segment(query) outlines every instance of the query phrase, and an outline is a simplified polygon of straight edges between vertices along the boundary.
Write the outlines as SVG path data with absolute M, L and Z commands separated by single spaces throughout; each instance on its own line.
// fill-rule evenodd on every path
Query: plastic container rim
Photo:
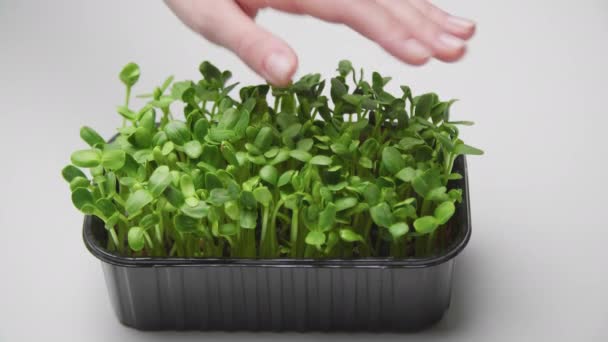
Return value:
M 458 235 L 462 238 L 452 243 L 451 247 L 443 254 L 420 258 L 371 257 L 347 259 L 296 259 L 282 258 L 264 259 L 242 258 L 189 258 L 167 257 L 124 257 L 109 252 L 98 243 L 92 231 L 93 217 L 89 215 L 85 216 L 83 227 L 83 238 L 85 245 L 92 255 L 103 262 L 124 267 L 191 267 L 195 266 L 216 267 L 273 267 L 284 268 L 295 267 L 302 268 L 311 267 L 344 268 L 424 268 L 436 266 L 447 262 L 456 257 L 467 245 L 471 236 L 470 202 L 467 176 L 468 172 L 466 162 L 463 157 L 463 171 L 464 184 L 463 191 L 465 195 L 462 207 L 465 211 L 462 224 L 464 232 Z M 458 215 L 453 218 L 458 220 Z

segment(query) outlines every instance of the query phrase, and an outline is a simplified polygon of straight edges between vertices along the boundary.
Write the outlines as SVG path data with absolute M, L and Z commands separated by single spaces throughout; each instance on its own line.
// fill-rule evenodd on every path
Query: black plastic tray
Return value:
M 126 258 L 109 253 L 99 244 L 105 231 L 101 220 L 90 216 L 85 217 L 83 232 L 84 242 L 89 251 L 101 261 L 111 301 L 120 322 L 128 326 L 143 330 L 247 330 L 296 331 L 365 330 L 404 331 L 421 330 L 440 320 L 449 307 L 455 258 L 469 242 L 471 231 L 466 159 L 462 156 L 456 159 L 455 167 L 464 177 L 455 184 L 463 189 L 463 201 L 457 206 L 456 221 L 457 237 L 445 254 L 427 258 L 396 259 L 392 258 L 371 258 L 344 260 L 274 259 L 234 259 Z

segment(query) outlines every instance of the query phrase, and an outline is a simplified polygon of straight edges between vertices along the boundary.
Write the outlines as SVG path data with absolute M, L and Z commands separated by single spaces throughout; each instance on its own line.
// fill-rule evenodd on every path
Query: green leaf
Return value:
M 388 228 L 393 224 L 394 218 L 389 205 L 385 201 L 370 208 L 370 214 L 374 223 L 379 226 Z
M 221 224 L 219 227 L 219 231 L 220 235 L 225 236 L 231 236 L 237 234 L 238 230 L 236 225 L 233 223 L 227 223 L 225 224 Z
M 457 201 L 455 202 L 461 203 L 462 201 L 462 189 L 451 189 L 448 193 L 448 195 L 452 201 Z
M 452 173 L 446 178 L 449 180 L 459 180 L 463 178 L 461 174 L 459 173 Z
M 364 99 L 364 97 L 360 95 L 350 94 L 344 94 L 342 97 L 343 100 L 348 103 L 356 107 L 359 107 L 362 103 Z
M 467 145 L 463 143 L 459 143 L 461 144 L 456 144 L 454 148 L 454 154 L 459 155 L 463 154 L 466 155 L 483 155 L 484 153 L 483 151 L 474 147 Z
M 442 187 L 438 187 L 431 190 L 426 194 L 425 199 L 433 201 L 444 201 L 448 199 L 446 192 L 447 191 L 446 187 L 440 186 Z
M 175 228 L 179 231 L 183 233 L 187 233 L 196 231 L 198 227 L 198 222 L 200 222 L 196 219 L 180 213 L 181 214 L 177 214 L 174 218 L 174 222 Z
M 62 177 L 69 183 L 71 183 L 75 178 L 79 177 L 84 178 L 86 179 L 86 175 L 79 169 L 76 167 L 72 165 L 68 165 L 62 169 Z
M 257 202 L 252 192 L 244 190 L 242 192 L 241 190 L 239 201 L 240 199 L 240 203 L 243 208 L 253 210 L 257 208 Z
M 243 209 L 240 211 L 240 215 L 239 222 L 241 227 L 245 229 L 255 229 L 257 225 L 257 210 L 253 210 Z
M 339 234 L 341 239 L 348 242 L 364 242 L 364 241 L 363 237 L 359 234 L 355 232 L 350 229 L 340 229 Z
M 254 197 L 262 206 L 267 207 L 269 206 L 273 199 L 272 195 L 268 188 L 264 187 L 260 187 L 255 189 L 254 188 L 253 193 Z
M 319 228 L 323 231 L 327 231 L 331 229 L 332 228 L 336 218 L 336 214 L 337 210 L 336 206 L 332 203 L 328 203 L 324 210 L 320 212 L 319 217 Z
M 214 128 L 210 128 L 207 136 L 211 141 L 219 143 L 220 142 L 225 141 L 229 141 L 235 137 L 236 135 L 234 131 L 225 129 Z
M 145 239 L 144 235 L 145 231 L 142 227 L 133 227 L 129 229 L 127 238 L 129 247 L 134 251 L 137 252 L 142 251 L 145 245 Z
M 216 188 L 220 188 L 224 187 L 222 182 L 216 174 L 209 172 L 205 175 L 205 187 L 209 190 L 211 190 Z
M 260 169 L 260 178 L 271 185 L 275 186 L 277 182 L 278 178 L 278 172 L 276 168 L 274 166 L 270 165 L 266 165 Z
M 94 147 L 101 146 L 105 145 L 105 140 L 93 129 L 89 127 L 85 126 L 81 128 L 80 132 L 80 136 L 89 146 Z
M 209 210 L 210 207 L 203 201 L 198 201 L 197 205 L 191 206 L 187 204 L 187 203 L 181 206 L 181 212 L 188 216 L 196 219 L 200 219 L 206 217 L 207 217 Z
M 200 64 L 199 69 L 200 72 L 207 81 L 220 81 L 222 78 L 222 74 L 219 69 L 209 62 L 205 61 Z
M 405 162 L 402 157 L 400 152 L 394 147 L 388 146 L 383 149 L 382 156 L 382 162 L 387 171 L 392 175 L 396 174 L 398 172 L 405 167 Z
M 368 183 L 365 187 L 363 194 L 367 203 L 371 206 L 374 206 L 380 202 L 381 198 L 381 194 L 380 190 L 378 186 L 372 183 Z
M 314 141 L 310 138 L 304 138 L 306 139 L 299 140 L 297 143 L 296 148 L 299 150 L 306 151 L 310 151 L 314 143 Z
M 419 138 L 408 137 L 404 137 L 406 138 L 402 138 L 399 142 L 399 147 L 405 150 L 408 150 L 416 146 L 425 144 L 424 140 L 418 139 Z
M 474 125 L 474 122 L 472 121 L 450 121 L 449 124 L 455 125 L 472 126 Z
M 150 228 L 160 223 L 160 219 L 158 215 L 154 213 L 145 216 L 139 221 L 140 226 L 146 229 Z
M 283 148 L 279 150 L 277 154 L 274 158 L 270 163 L 272 165 L 276 165 L 281 163 L 289 159 L 290 155 L 289 150 Z
M 416 208 L 412 205 L 411 204 L 407 204 L 394 210 L 393 213 L 394 217 L 395 217 L 400 220 L 405 220 L 408 218 L 418 218 L 417 211 L 416 213 Z
M 416 176 L 416 170 L 410 167 L 406 167 L 402 169 L 394 176 L 397 178 L 403 181 L 404 182 L 412 182 L 413 180 Z
M 125 208 L 129 216 L 136 214 L 147 205 L 153 201 L 153 197 L 151 193 L 147 190 L 141 189 L 131 194 L 128 198 L 126 202 Z
M 145 127 L 137 127 L 133 133 L 127 140 L 137 148 L 147 148 L 151 146 L 153 141 L 153 132 Z
M 238 167 L 240 164 L 237 157 L 233 147 L 227 142 L 223 142 L 220 148 L 222 154 L 225 160 L 231 165 L 236 166 Z
M 171 121 L 164 127 L 164 131 L 167 135 L 167 138 L 175 144 L 180 146 L 183 145 L 190 140 L 190 132 L 185 122 L 179 121 Z
M 376 159 L 375 155 L 378 151 L 379 145 L 377 140 L 373 138 L 369 138 L 361 145 L 360 150 L 362 155 L 367 157 L 371 159 Z
M 364 168 L 368 169 L 372 169 L 373 167 L 373 162 L 368 158 L 364 156 L 362 156 L 359 160 L 359 165 Z
M 352 208 L 353 207 L 357 205 L 358 201 L 356 197 L 343 197 L 345 198 L 340 198 L 335 201 L 336 212 L 337 211 L 341 211 Z
M 339 240 L 339 237 L 337 233 L 333 231 L 330 231 L 328 235 L 326 245 L 326 247 L 324 251 L 326 254 L 330 254 L 334 247 L 338 244 Z
M 78 188 L 73 191 L 71 196 L 72 202 L 77 209 L 82 210 L 85 205 L 89 205 L 93 206 L 94 205 L 94 201 L 93 196 L 89 190 L 85 188 Z
M 404 222 L 400 222 L 393 224 L 389 227 L 389 231 L 391 235 L 392 235 L 394 240 L 396 240 L 405 235 L 409 230 L 409 226 Z
M 432 107 L 437 96 L 437 95 L 433 93 L 429 93 L 420 96 L 417 101 L 415 108 L 414 115 L 422 118 L 427 120 L 430 116 Z
M 124 151 L 120 150 L 104 150 L 102 154 L 102 159 L 101 164 L 105 169 L 110 170 L 118 170 L 122 168 L 125 164 L 126 160 L 126 155 Z
M 224 204 L 224 211 L 226 215 L 230 220 L 235 221 L 239 220 L 240 216 L 240 209 L 237 203 L 237 201 L 232 201 L 232 200 L 225 203 Z
M 138 65 L 132 62 L 131 62 L 124 66 L 119 75 L 119 77 L 123 84 L 129 88 L 133 86 L 139 80 L 140 74 L 140 70 Z
M 185 200 L 183 195 L 179 190 L 174 187 L 170 185 L 165 189 L 164 194 L 164 195 L 169 203 L 175 208 L 179 208 L 183 205 Z
M 346 77 L 350 72 L 354 70 L 350 61 L 346 60 L 341 60 L 338 65 L 338 69 L 337 70 L 342 77 Z
M 202 118 L 195 123 L 193 131 L 193 137 L 202 143 L 205 141 L 205 136 L 206 138 L 209 128 L 209 124 L 207 120 Z
M 167 141 L 163 146 L 161 151 L 162 155 L 167 156 L 175 149 L 175 144 L 171 141 Z
M 105 218 L 109 218 L 113 215 L 118 212 L 113 202 L 106 198 L 100 198 L 95 202 L 95 206 L 102 214 Z
M 183 174 L 180 178 L 180 187 L 181 191 L 185 198 L 192 197 L 196 196 L 195 190 L 196 191 L 192 177 L 188 174 Z
M 334 103 L 338 103 L 342 101 L 342 97 L 348 92 L 348 89 L 344 82 L 337 78 L 332 78 L 331 81 L 331 89 L 330 94 L 332 99 Z
M 435 168 L 427 170 L 421 174 L 415 177 L 412 181 L 412 185 L 415 191 L 422 197 L 426 198 L 431 190 L 438 188 L 442 186 L 442 184 L 439 171 Z
M 346 146 L 341 143 L 335 143 L 330 145 L 331 150 L 336 154 L 341 155 L 345 155 L 349 153 L 350 152 L 347 146 Z
M 245 145 L 245 149 L 252 155 L 257 156 L 259 156 L 263 154 L 261 150 L 256 146 L 255 145 L 250 143 L 246 143 Z
M 434 212 L 434 216 L 437 220 L 438 224 L 441 225 L 447 223 L 451 217 L 452 217 L 455 212 L 455 207 L 454 203 L 450 201 L 447 201 L 442 203 L 438 206 L 437 207 Z
M 254 145 L 263 151 L 267 150 L 271 145 L 273 140 L 274 135 L 273 134 L 272 128 L 271 128 L 267 126 L 263 126 L 259 131 L 254 141 Z
M 419 218 L 414 221 L 414 226 L 416 231 L 421 234 L 426 234 L 430 233 L 435 230 L 438 226 L 439 224 L 437 220 L 434 216 L 424 216 L 420 218 Z
M 289 155 L 293 158 L 298 160 L 302 162 L 308 162 L 312 157 L 313 156 L 309 153 L 305 151 L 299 150 L 293 150 L 289 152 Z
M 240 115 L 238 111 L 234 108 L 229 108 L 229 109 L 225 111 L 222 114 L 217 126 L 220 129 L 225 129 L 230 130 L 234 129 L 235 125 L 236 125 L 240 117 Z
M 226 202 L 232 199 L 232 197 L 228 191 L 227 189 L 221 188 L 216 188 L 212 190 L 211 189 L 210 194 L 208 200 L 209 203 L 215 206 L 220 206 L 224 204 Z
M 194 159 L 195 159 L 199 158 L 203 151 L 201 143 L 197 140 L 193 140 L 188 142 L 184 145 L 184 151 L 188 156 L 189 158 Z
M 317 155 L 313 157 L 308 161 L 312 164 L 315 165 L 323 166 L 327 166 L 332 164 L 332 159 L 329 157 L 322 155 Z
M 87 188 L 90 186 L 90 182 L 87 178 L 81 177 L 75 177 L 70 183 L 70 190 L 73 191 L 79 188 Z
M 293 176 L 295 172 L 294 170 L 289 170 L 285 172 L 279 177 L 277 184 L 277 187 L 281 187 L 290 183 L 291 179 Z
M 148 181 L 148 187 L 153 196 L 156 197 L 160 196 L 171 183 L 172 179 L 172 176 L 168 167 L 164 165 L 160 166 L 153 172 Z
M 140 164 L 144 164 L 150 161 L 154 160 L 154 158 L 153 151 L 149 149 L 142 149 L 144 150 L 139 150 L 133 154 L 133 158 L 136 162 Z
M 319 248 L 324 244 L 326 240 L 326 234 L 320 231 L 309 231 L 305 239 L 306 244 L 314 246 L 316 246 Z
M 95 149 L 90 149 L 88 150 L 81 150 L 74 152 L 71 156 L 71 161 L 75 166 L 85 168 L 93 168 L 99 166 L 101 162 L 102 158 L 102 151 Z
M 197 197 L 193 197 L 194 196 L 190 197 L 186 197 L 185 200 L 185 206 L 181 206 L 184 207 L 186 206 L 193 207 L 197 206 L 200 202 L 200 201 Z
M 298 135 L 302 127 L 303 126 L 299 123 L 294 123 L 285 129 L 281 134 L 284 138 L 291 139 L 292 139 Z
M 117 112 L 123 117 L 128 120 L 132 121 L 136 120 L 137 116 L 135 112 L 131 111 L 130 109 L 125 106 L 118 106 L 117 108 Z

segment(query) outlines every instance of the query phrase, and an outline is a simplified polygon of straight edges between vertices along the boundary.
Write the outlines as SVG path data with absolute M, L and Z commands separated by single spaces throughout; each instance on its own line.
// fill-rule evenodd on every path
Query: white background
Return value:
M 261 81 L 226 50 L 210 45 L 183 27 L 161 1 L 66 1 L 0 0 L 0 295 L 0 341 L 29 341 L 35 339 L 77 341 L 164 341 L 302 339 L 366 340 L 373 339 L 432 341 L 608 341 L 608 278 L 607 173 L 608 86 L 608 2 L 604 0 L 568 1 L 545 0 L 529 1 L 440 1 L 449 11 L 475 19 L 480 27 L 465 60 L 456 64 L 431 63 L 423 68 L 407 67 L 344 27 L 324 24 L 310 18 L 287 16 L 270 11 L 262 12 L 257 21 L 292 43 L 300 58 L 300 74 L 317 71 L 329 77 L 340 59 L 349 58 L 356 65 L 394 77 L 392 88 L 409 83 L 417 93 L 434 90 L 445 98 L 460 98 L 453 111 L 455 118 L 477 121 L 477 125 L 464 131 L 466 141 L 485 150 L 487 155 L 469 159 L 474 233 L 470 244 L 458 260 L 452 307 L 438 327 L 415 335 L 319 334 L 142 333 L 119 325 L 110 307 L 99 262 L 87 253 L 81 241 L 81 215 L 73 209 L 60 172 L 73 150 L 83 147 L 77 132 L 82 125 L 90 125 L 109 137 L 121 121 L 113 109 L 123 100 L 123 89 L 116 76 L 122 65 L 132 60 L 142 65 L 142 76 L 136 92 L 146 92 L 172 73 L 178 78 L 197 78 L 197 66 L 204 58 L 233 71 L 236 79 L 246 83 Z

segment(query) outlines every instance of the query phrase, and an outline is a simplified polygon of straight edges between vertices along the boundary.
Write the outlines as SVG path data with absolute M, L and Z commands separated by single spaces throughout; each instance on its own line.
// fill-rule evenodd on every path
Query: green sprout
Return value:
M 452 171 L 456 156 L 464 154 L 481 155 L 482 151 L 465 144 L 459 137 L 459 126 L 473 123 L 450 120 L 450 108 L 454 101 L 441 101 L 434 92 L 414 97 L 409 87 L 401 86 L 401 95 L 393 95 L 384 89 L 390 79 L 374 72 L 370 83 L 364 79 L 363 70 L 357 75 L 349 61 L 341 61 L 335 77 L 326 82 L 317 74 L 306 75 L 286 88 L 258 85 L 241 87 L 237 96 L 230 95 L 239 83 L 229 83 L 232 74 L 204 61 L 200 66 L 201 80 L 176 82 L 170 77 L 152 92 L 138 97 L 149 99 L 140 109 L 130 106 L 131 90 L 140 77 L 139 67 L 131 62 L 120 72 L 120 79 L 126 87 L 126 102 L 116 110 L 125 120 L 114 140 L 107 142 L 90 127 L 82 127 L 80 134 L 89 147 L 72 153 L 71 162 L 61 173 L 69 184 L 73 205 L 86 215 L 94 215 L 104 222 L 107 233 L 107 250 L 121 255 L 135 257 L 150 256 L 163 257 L 306 258 L 395 257 L 425 256 L 435 253 L 448 245 L 457 202 L 462 201 L 462 191 L 448 183 L 463 176 Z M 183 107 L 184 120 L 173 119 L 174 104 Z M 329 84 L 329 97 L 324 95 Z

